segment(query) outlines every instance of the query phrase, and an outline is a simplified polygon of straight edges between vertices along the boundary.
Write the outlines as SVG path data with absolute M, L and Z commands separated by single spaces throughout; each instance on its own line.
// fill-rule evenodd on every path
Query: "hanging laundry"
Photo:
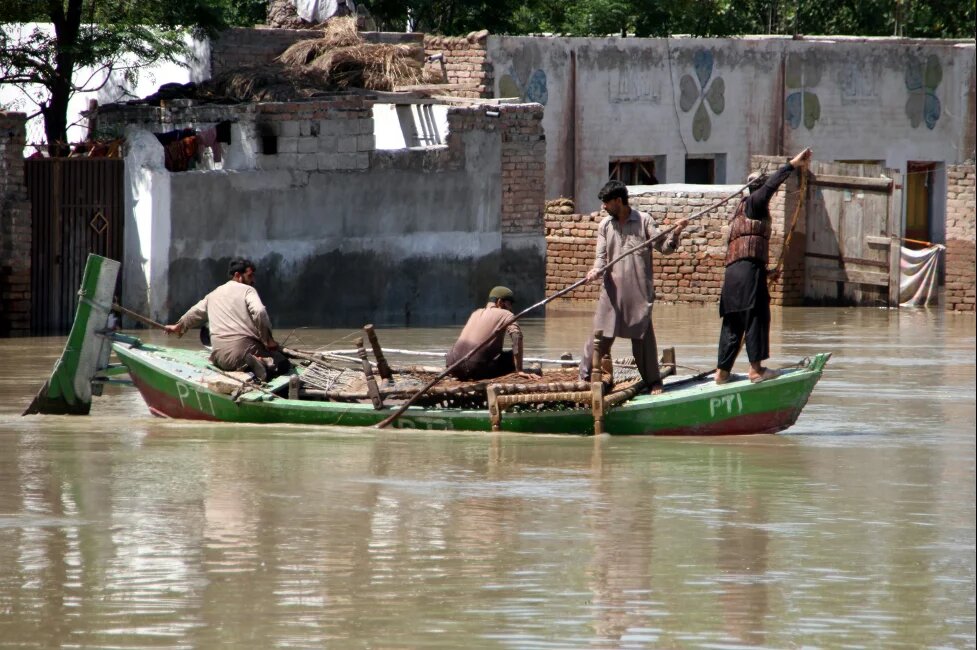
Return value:
M 213 159 L 216 164 L 222 162 L 221 153 L 221 146 L 218 137 L 217 129 L 213 127 L 210 128 L 201 130 L 197 133 L 198 144 L 201 150 L 207 147 L 211 149 L 213 155 Z
M 192 129 L 181 129 L 160 133 L 154 134 L 157 139 L 164 147 L 169 144 L 182 138 L 194 135 L 195 131 Z
M 914 250 L 901 246 L 900 273 L 900 306 L 922 306 L 936 304 L 938 296 L 938 281 L 940 256 L 945 249 L 944 245 L 936 244 L 924 249 Z
M 342 16 L 347 16 L 355 13 L 355 6 L 352 0 L 292 0 L 299 17 L 306 21 L 314 24 L 318 24 L 324 22 L 331 17 L 335 15 Z

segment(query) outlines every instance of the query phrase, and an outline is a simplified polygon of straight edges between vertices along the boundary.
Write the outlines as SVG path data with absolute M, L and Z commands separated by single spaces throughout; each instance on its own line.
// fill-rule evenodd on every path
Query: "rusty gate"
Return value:
M 25 160 L 25 177 L 32 209 L 33 230 L 31 279 L 32 299 L 31 325 L 33 334 L 64 334 L 70 329 L 78 299 L 77 293 L 89 252 L 118 260 L 122 260 L 124 211 L 123 188 L 124 162 L 120 159 L 96 158 L 44 158 Z

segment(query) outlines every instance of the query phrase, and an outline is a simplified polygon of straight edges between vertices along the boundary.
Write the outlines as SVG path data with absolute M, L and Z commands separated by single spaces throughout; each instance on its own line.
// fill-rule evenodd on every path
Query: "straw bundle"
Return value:
M 424 77 L 422 47 L 400 44 L 375 44 L 365 42 L 357 32 L 355 18 L 341 17 L 330 19 L 325 25 L 322 38 L 297 41 L 276 59 L 286 65 L 317 71 L 331 88 L 342 89 L 356 87 L 374 90 L 392 90 L 394 86 L 420 83 Z
M 355 18 L 349 17 L 337 17 L 326 21 L 322 38 L 298 41 L 283 52 L 277 60 L 289 65 L 305 65 L 310 63 L 316 58 L 333 49 L 360 45 L 363 41 L 357 31 Z
M 297 98 L 309 97 L 319 92 L 335 89 L 321 72 L 302 68 L 271 64 L 240 68 L 228 71 L 218 75 L 208 82 L 208 89 L 212 94 L 229 98 L 239 101 L 286 101 Z
M 405 45 L 373 44 L 362 43 L 358 45 L 329 50 L 312 61 L 308 67 L 319 71 L 339 88 L 359 87 L 375 90 L 392 90 L 395 85 L 417 84 L 423 75 L 422 65 L 413 57 L 416 47 Z

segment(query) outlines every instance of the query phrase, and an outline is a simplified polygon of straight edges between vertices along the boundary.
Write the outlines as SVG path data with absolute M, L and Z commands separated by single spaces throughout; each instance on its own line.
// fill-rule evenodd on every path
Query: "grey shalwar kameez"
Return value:
M 640 374 L 648 387 L 660 381 L 657 347 L 650 312 L 655 298 L 651 249 L 637 252 L 622 259 L 604 274 L 603 283 L 593 321 L 593 331 L 602 330 L 603 336 L 599 346 L 600 356 L 609 353 L 615 337 L 631 338 L 633 355 Z M 594 269 L 601 268 L 623 252 L 655 237 L 658 231 L 651 216 L 629 208 L 631 212 L 623 223 L 613 216 L 606 216 L 598 226 Z M 588 336 L 580 364 L 580 379 L 589 381 L 592 368 L 593 338 Z M 650 246 L 664 254 L 675 252 L 678 237 L 674 234 Z

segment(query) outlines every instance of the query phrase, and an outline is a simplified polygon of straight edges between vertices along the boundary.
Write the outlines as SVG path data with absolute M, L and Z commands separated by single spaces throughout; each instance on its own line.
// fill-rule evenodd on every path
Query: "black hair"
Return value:
M 602 202 L 606 202 L 616 198 L 620 198 L 624 204 L 628 204 L 628 190 L 626 184 L 618 180 L 609 180 L 598 193 L 598 197 Z
M 230 263 L 228 269 L 228 276 L 232 278 L 236 273 L 240 273 L 243 275 L 247 270 L 249 268 L 256 270 L 255 264 L 251 260 L 244 258 L 234 258 Z

